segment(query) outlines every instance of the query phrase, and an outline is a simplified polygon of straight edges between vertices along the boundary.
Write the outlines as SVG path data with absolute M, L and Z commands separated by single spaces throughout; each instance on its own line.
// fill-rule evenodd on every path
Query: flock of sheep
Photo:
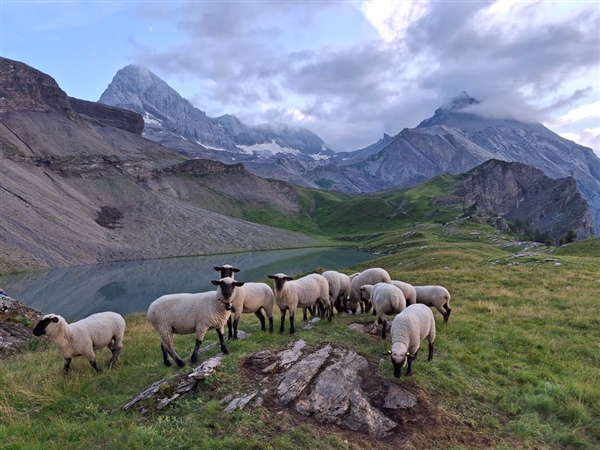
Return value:
M 421 341 L 427 337 L 429 344 L 429 361 L 432 357 L 436 333 L 435 321 L 430 307 L 435 307 L 447 322 L 451 312 L 449 291 L 441 286 L 414 286 L 404 282 L 392 280 L 388 272 L 380 268 L 371 268 L 359 273 L 348 275 L 335 271 L 325 271 L 322 275 L 314 273 L 297 279 L 282 273 L 267 276 L 273 280 L 274 292 L 268 284 L 259 282 L 241 282 L 233 279 L 239 269 L 227 264 L 213 268 L 220 273 L 220 279 L 211 281 L 218 289 L 210 292 L 169 294 L 156 299 L 148 308 L 147 318 L 160 336 L 163 361 L 166 366 L 171 366 L 170 357 L 180 368 L 186 364 L 174 350 L 174 334 L 196 334 L 195 346 L 191 356 L 191 364 L 197 363 L 199 349 L 207 332 L 214 329 L 219 336 L 221 351 L 225 354 L 229 353 L 225 343 L 224 328 L 228 323 L 228 337 L 236 340 L 238 336 L 238 322 L 241 314 L 254 313 L 260 320 L 262 331 L 266 331 L 265 313 L 269 321 L 269 332 L 273 332 L 273 312 L 275 302 L 281 313 L 280 335 L 284 332 L 286 315 L 289 310 L 290 335 L 295 332 L 294 321 L 297 309 L 301 307 L 305 320 L 308 311 L 331 320 L 335 309 L 339 312 L 368 312 L 372 309 L 382 327 L 382 338 L 386 339 L 387 315 L 396 314 L 391 326 L 391 359 L 394 369 L 394 376 L 399 377 L 404 366 L 408 365 L 406 374 L 411 376 L 411 363 L 417 356 Z M 63 373 L 67 374 L 73 357 L 84 355 L 96 372 L 100 372 L 93 352 L 106 346 L 112 351 L 111 366 L 116 363 L 123 346 L 125 321 L 118 313 L 102 312 L 70 324 L 57 314 L 46 314 L 32 331 L 36 336 L 47 335 L 56 343 L 64 360 Z

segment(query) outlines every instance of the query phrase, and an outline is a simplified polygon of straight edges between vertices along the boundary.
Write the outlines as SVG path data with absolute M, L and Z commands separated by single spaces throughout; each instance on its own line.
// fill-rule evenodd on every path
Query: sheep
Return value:
M 265 322 L 265 318 L 261 311 L 263 308 L 269 320 L 269 332 L 273 333 L 273 318 L 274 296 L 272 289 L 265 283 L 259 283 L 247 282 L 237 290 L 236 299 L 232 305 L 232 311 L 234 314 L 234 319 L 230 316 L 227 322 L 228 330 L 228 338 L 238 340 L 238 323 L 242 313 L 254 313 L 261 323 L 261 330 L 266 332 Z M 229 277 L 234 278 L 234 273 L 241 271 L 228 264 L 221 266 L 214 266 L 214 270 L 219 271 L 221 278 Z
M 347 301 L 351 291 L 351 279 L 348 275 L 332 270 L 323 272 L 323 275 L 327 280 L 329 284 L 329 293 L 330 301 L 335 308 L 339 312 L 343 311 L 347 312 Z
M 412 361 L 417 358 L 417 354 L 419 350 L 421 341 L 428 336 L 429 346 L 428 362 L 432 360 L 433 356 L 436 333 L 435 320 L 432 312 L 430 308 L 423 304 L 414 304 L 409 306 L 394 318 L 391 328 L 391 334 L 392 346 L 389 352 L 394 369 L 394 375 L 396 378 L 400 377 L 402 368 L 408 363 L 406 375 L 408 376 L 412 375 Z
M 267 276 L 274 280 L 275 296 L 277 304 L 281 312 L 281 323 L 279 333 L 283 335 L 286 311 L 290 310 L 290 334 L 295 334 L 294 321 L 294 316 L 298 307 L 309 307 L 321 301 L 323 305 L 329 305 L 329 288 L 327 280 L 322 275 L 316 274 L 310 274 L 295 280 L 291 277 L 282 273 Z M 328 319 L 331 320 L 331 314 Z
M 442 315 L 446 324 L 452 311 L 449 304 L 451 296 L 447 289 L 441 286 L 414 286 L 417 294 L 416 301 L 419 303 L 435 307 Z
M 234 273 L 236 273 L 240 271 L 240 269 L 234 267 L 228 264 L 225 264 L 221 266 L 217 266 L 213 267 L 213 269 L 220 272 L 220 278 L 224 278 L 229 277 L 233 279 L 234 277 Z
M 406 306 L 416 303 L 416 291 L 413 285 L 405 282 L 396 280 L 392 280 L 392 284 L 401 289 L 403 293 L 406 300 Z
M 372 303 L 374 312 L 378 317 L 378 321 L 382 326 L 382 339 L 386 339 L 387 325 L 387 314 L 398 314 L 406 308 L 406 301 L 402 290 L 392 284 L 382 283 L 383 282 L 372 285 L 364 285 L 360 287 L 361 296 L 361 300 Z
M 179 367 L 186 366 L 184 362 L 177 354 L 174 349 L 174 334 L 196 334 L 195 346 L 191 356 L 191 363 L 196 364 L 198 357 L 198 350 L 208 330 L 215 329 L 219 337 L 221 350 L 225 354 L 230 354 L 224 342 L 224 326 L 230 316 L 230 312 L 238 290 L 245 283 L 236 281 L 229 277 L 218 280 L 211 280 L 212 285 L 218 286 L 216 291 L 197 293 L 183 293 L 163 295 L 151 303 L 148 309 L 147 316 L 149 321 L 161 337 L 161 349 L 165 366 L 171 366 L 169 355 Z
M 363 304 L 360 299 L 360 287 L 367 284 L 375 285 L 380 282 L 391 284 L 391 278 L 387 271 L 381 268 L 370 268 L 360 273 L 351 275 L 351 290 L 350 297 L 348 301 L 348 308 L 355 314 L 360 303 L 362 312 L 368 312 L 370 309 L 370 305 L 368 302 Z
M 38 322 L 33 331 L 34 336 L 48 335 L 57 345 L 58 349 L 64 360 L 63 371 L 64 376 L 68 374 L 72 358 L 82 355 L 86 357 L 92 367 L 98 374 L 102 371 L 97 364 L 94 351 L 106 347 L 110 348 L 112 355 L 109 364 L 109 368 L 116 364 L 123 347 L 123 340 L 126 324 L 122 316 L 114 312 L 102 312 L 94 314 L 75 322 L 68 324 L 62 316 L 54 314 L 47 314 Z

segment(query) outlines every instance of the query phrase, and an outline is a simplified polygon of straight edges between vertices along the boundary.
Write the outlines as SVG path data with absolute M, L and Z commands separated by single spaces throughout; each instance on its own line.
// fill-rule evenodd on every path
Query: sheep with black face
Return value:
M 219 337 L 222 353 L 230 354 L 224 342 L 224 326 L 230 316 L 233 303 L 235 299 L 238 287 L 243 286 L 244 282 L 238 282 L 229 277 L 218 280 L 211 280 L 212 284 L 218 287 L 216 291 L 200 293 L 184 293 L 164 295 L 153 302 L 148 309 L 147 318 L 161 337 L 161 347 L 164 365 L 171 366 L 169 355 L 180 368 L 186 364 L 177 354 L 174 349 L 174 334 L 196 334 L 196 342 L 191 357 L 192 365 L 197 362 L 199 348 L 208 330 L 215 329 Z

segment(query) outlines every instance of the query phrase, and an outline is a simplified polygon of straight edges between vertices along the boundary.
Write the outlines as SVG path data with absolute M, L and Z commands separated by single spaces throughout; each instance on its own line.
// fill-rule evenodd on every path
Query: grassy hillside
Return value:
M 393 277 L 417 284 L 442 284 L 452 292 L 452 314 L 447 325 L 434 310 L 438 332 L 435 358 L 430 364 L 423 358 L 414 362 L 412 379 L 393 379 L 391 363 L 380 354 L 389 348 L 389 342 L 346 328 L 351 322 L 372 320 L 370 316 L 336 315 L 331 323 L 319 322 L 314 329 L 301 331 L 297 336 L 312 345 L 329 342 L 337 346 L 354 348 L 379 367 L 379 372 L 390 380 L 419 390 L 421 402 L 439 419 L 436 429 L 415 431 L 416 424 L 406 422 L 394 437 L 378 441 L 333 425 L 322 426 L 274 403 L 222 416 L 219 401 L 230 392 L 243 392 L 256 383 L 240 373 L 245 356 L 260 350 L 281 350 L 293 339 L 288 335 L 262 334 L 253 315 L 243 317 L 240 328 L 253 334 L 248 340 L 229 343 L 231 353 L 214 377 L 206 380 L 191 397 L 174 403 L 161 412 L 123 412 L 118 408 L 153 382 L 176 372 L 162 365 L 158 337 L 143 315 L 127 317 L 126 345 L 119 368 L 95 376 L 82 358 L 74 360 L 70 377 L 61 377 L 62 360 L 52 345 L 41 342 L 20 355 L 0 362 L 0 440 L 5 448 L 147 448 L 266 449 L 324 448 L 351 449 L 410 448 L 444 449 L 475 448 L 514 449 L 599 448 L 600 442 L 600 311 L 596 295 L 600 262 L 597 239 L 548 252 L 547 248 L 525 249 L 483 225 L 455 222 L 446 224 L 420 224 L 380 235 L 374 243 L 382 249 L 382 257 L 368 265 L 385 267 Z M 193 336 L 179 336 L 175 346 L 183 356 L 192 353 Z M 110 356 L 104 349 L 98 359 L 104 366 Z M 205 343 L 216 342 L 216 333 L 210 332 Z M 214 349 L 200 355 L 202 360 L 218 351 Z M 394 253 L 383 256 L 384 248 Z M 465 443 L 465 435 L 475 438 Z

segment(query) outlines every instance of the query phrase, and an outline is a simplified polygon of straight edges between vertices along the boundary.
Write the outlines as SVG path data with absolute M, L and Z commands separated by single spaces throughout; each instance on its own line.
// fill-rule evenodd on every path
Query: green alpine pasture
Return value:
M 275 334 L 261 333 L 254 315 L 243 316 L 239 328 L 252 334 L 248 339 L 228 343 L 230 352 L 216 374 L 200 383 L 197 391 L 159 411 L 122 411 L 120 407 L 151 384 L 178 371 L 174 367 L 163 367 L 158 335 L 147 322 L 144 314 L 129 316 L 120 366 L 96 375 L 83 358 L 74 359 L 69 377 L 61 376 L 62 360 L 52 343 L 39 342 L 17 355 L 0 361 L 0 449 L 141 449 L 152 448 L 175 449 L 393 449 L 398 441 L 373 439 L 334 425 L 319 425 L 281 406 L 271 405 L 222 415 L 219 401 L 229 393 L 246 393 L 256 381 L 246 379 L 240 370 L 247 355 L 262 350 L 280 351 L 293 339 L 303 338 L 311 347 L 327 343 L 356 349 L 377 366 L 380 375 L 396 383 L 417 385 L 427 403 L 452 421 L 477 432 L 484 439 L 470 443 L 455 439 L 436 441 L 437 430 L 429 430 L 423 439 L 405 443 L 406 448 L 459 449 L 493 448 L 498 449 L 600 449 L 600 238 L 579 242 L 558 248 L 523 242 L 493 230 L 482 216 L 466 215 L 457 202 L 439 202 L 440 194 L 450 190 L 454 179 L 442 176 L 415 189 L 370 197 L 351 197 L 303 189 L 306 205 L 296 224 L 296 228 L 377 253 L 380 259 L 345 270 L 348 274 L 369 267 L 384 267 L 393 278 L 419 285 L 441 284 L 450 290 L 452 313 L 447 325 L 434 309 L 437 328 L 436 351 L 431 363 L 421 356 L 413 365 L 413 378 L 393 379 L 391 362 L 382 356 L 391 342 L 347 328 L 351 322 L 372 320 L 372 316 L 336 315 L 331 323 L 320 320 L 312 330 L 302 330 L 301 319 L 295 336 L 277 334 L 279 318 L 276 312 Z M 265 221 L 292 229 L 294 220 L 283 218 L 274 211 L 265 214 L 253 212 Z M 195 338 L 177 335 L 175 346 L 180 355 L 190 356 Z M 100 365 L 105 367 L 110 355 L 107 349 L 97 353 Z M 213 330 L 207 334 L 205 345 L 218 341 Z M 218 352 L 218 346 L 199 355 L 202 360 Z M 452 436 L 453 429 L 444 429 L 445 436 Z

